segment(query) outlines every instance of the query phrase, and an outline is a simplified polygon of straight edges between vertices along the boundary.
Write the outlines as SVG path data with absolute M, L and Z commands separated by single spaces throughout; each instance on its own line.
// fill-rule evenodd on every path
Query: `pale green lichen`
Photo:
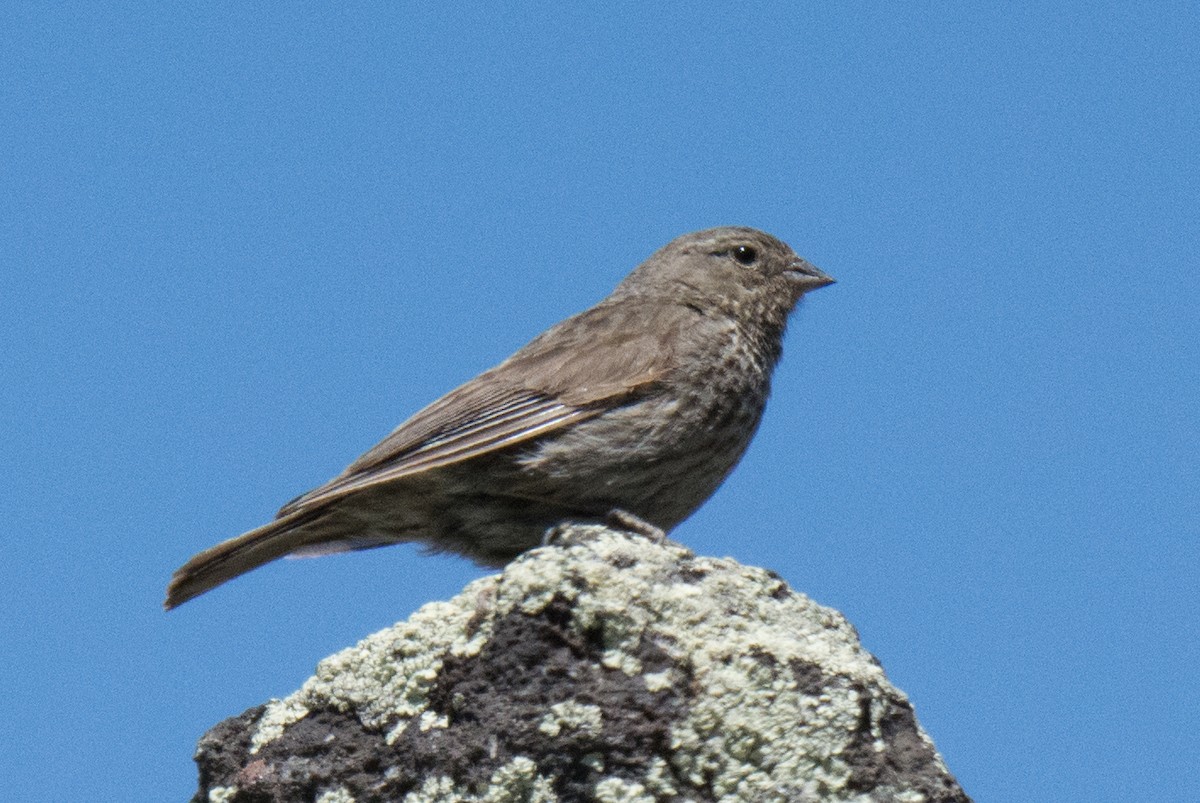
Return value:
M 659 549 L 639 549 L 629 539 L 598 529 L 585 544 L 528 556 L 517 573 L 507 572 L 503 597 L 515 600 L 522 610 L 533 610 L 551 597 L 553 589 L 569 574 L 574 578 L 573 626 L 581 631 L 600 626 L 605 648 L 602 664 L 632 675 L 642 670 L 637 654 L 647 639 L 690 663 L 694 700 L 684 719 L 672 726 L 673 771 L 692 785 L 711 788 L 718 797 L 742 800 L 775 799 L 782 785 L 835 799 L 857 797 L 846 790 L 851 768 L 840 756 L 861 715 L 856 686 L 903 700 L 887 683 L 879 666 L 858 644 L 855 632 L 842 617 L 795 593 L 772 593 L 781 583 L 763 570 L 744 567 L 729 559 L 691 559 L 690 553 L 671 544 Z M 839 692 L 817 700 L 799 689 L 789 661 L 821 666 Z M 648 689 L 668 689 L 672 675 L 666 671 L 648 678 Z M 689 560 L 689 582 L 668 579 L 682 560 Z M 660 783 L 651 793 L 664 796 L 679 792 Z M 595 558 L 581 560 L 580 551 L 590 552 Z M 658 779 L 670 776 L 660 764 Z
M 670 669 L 659 672 L 647 673 L 643 674 L 642 678 L 648 691 L 657 692 L 670 688 L 675 681 L 675 674 Z
M 424 713 L 429 693 L 447 655 L 469 656 L 477 653 L 490 635 L 494 615 L 486 615 L 500 577 L 491 576 L 473 582 L 451 601 L 429 603 L 413 614 L 408 621 L 377 632 L 353 646 L 319 662 L 315 675 L 293 694 L 282 700 L 272 700 L 263 714 L 251 742 L 253 753 L 280 736 L 286 727 L 300 720 L 311 710 L 327 707 L 354 712 L 365 727 L 380 727 L 393 722 L 390 735 L 394 737 L 410 719 Z
M 647 792 L 646 787 L 638 783 L 631 783 L 618 778 L 607 778 L 596 784 L 594 791 L 594 800 L 598 803 L 656 803 L 655 796 Z
M 496 770 L 490 778 L 488 787 L 480 794 L 472 794 L 461 789 L 448 777 L 441 776 L 426 779 L 420 788 L 408 793 L 403 799 L 403 803 L 558 803 L 559 799 L 553 790 L 552 782 L 538 773 L 536 764 L 530 758 L 518 756 Z
M 256 754 L 262 747 L 282 735 L 285 728 L 304 718 L 310 712 L 298 698 L 296 693 L 282 700 L 274 699 L 269 701 L 263 713 L 260 717 L 250 743 L 250 754 Z
M 553 704 L 539 723 L 539 731 L 551 737 L 556 737 L 564 730 L 574 730 L 593 735 L 600 733 L 603 725 L 602 709 L 595 705 L 580 704 L 573 701 Z
M 907 790 L 896 793 L 893 799 L 898 803 L 927 803 L 928 798 L 923 793 L 913 790 Z
M 466 799 L 456 791 L 456 786 L 451 778 L 443 776 L 429 777 L 423 782 L 420 788 L 412 791 L 405 795 L 402 803 L 460 803 Z
M 643 780 L 645 787 L 658 798 L 669 799 L 678 799 L 680 791 L 676 783 L 670 765 L 663 757 L 655 757 L 651 762 L 649 770 Z
M 557 803 L 559 797 L 554 793 L 551 779 L 539 775 L 536 763 L 529 758 L 518 756 L 494 772 L 490 779 L 489 787 L 479 799 L 481 803 L 511 803 L 518 800 L 524 803 Z
M 605 771 L 605 764 L 603 754 L 593 752 L 583 755 L 579 760 L 582 765 L 587 767 L 597 774 L 603 774 Z
M 356 799 L 349 791 L 344 788 L 337 788 L 339 789 L 328 790 L 322 793 L 315 799 L 315 803 L 356 803 Z
M 421 732 L 426 732 L 435 728 L 443 729 L 449 727 L 449 719 L 443 714 L 439 714 L 432 711 L 426 710 L 420 716 L 418 720 L 418 727 Z
M 601 665 L 609 669 L 618 670 L 628 675 L 633 676 L 641 673 L 643 667 L 640 660 L 626 649 L 616 648 L 603 651 L 600 660 Z
M 218 786 L 209 790 L 208 799 L 209 803 L 226 803 L 234 799 L 234 796 L 239 792 L 238 787 L 234 786 Z

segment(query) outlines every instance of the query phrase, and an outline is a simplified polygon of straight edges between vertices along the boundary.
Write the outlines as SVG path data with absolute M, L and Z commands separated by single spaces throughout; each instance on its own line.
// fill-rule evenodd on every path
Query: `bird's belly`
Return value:
M 736 395 L 722 403 L 702 403 L 707 400 L 651 399 L 613 410 L 574 427 L 555 438 L 539 442 L 518 461 L 522 474 L 552 498 L 577 509 L 603 513 L 618 507 L 668 531 L 689 515 L 713 493 L 740 458 L 758 425 L 762 407 L 755 399 Z

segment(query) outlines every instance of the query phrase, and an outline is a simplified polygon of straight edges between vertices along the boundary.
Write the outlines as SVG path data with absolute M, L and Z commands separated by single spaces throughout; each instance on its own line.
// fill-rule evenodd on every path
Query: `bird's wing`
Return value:
M 582 408 L 564 404 L 546 395 L 518 390 L 475 395 L 470 386 L 464 386 L 424 409 L 357 460 L 339 477 L 285 505 L 277 515 L 284 516 L 306 509 L 313 509 L 358 490 L 426 470 L 465 460 L 530 439 L 603 412 L 599 407 Z
M 319 507 L 359 490 L 441 466 L 469 460 L 543 435 L 593 417 L 631 400 L 659 380 L 664 375 L 667 355 L 648 341 L 645 320 L 633 328 L 627 319 L 592 325 L 596 307 L 552 328 L 497 367 L 464 384 L 414 415 L 348 467 L 340 476 L 286 504 L 277 515 L 284 516 Z M 617 319 L 628 317 L 618 312 Z

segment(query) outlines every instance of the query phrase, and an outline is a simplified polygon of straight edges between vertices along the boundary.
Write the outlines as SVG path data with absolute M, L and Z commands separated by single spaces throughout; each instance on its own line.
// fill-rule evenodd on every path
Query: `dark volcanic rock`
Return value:
M 842 616 L 795 593 L 772 573 L 720 559 L 698 558 L 674 543 L 658 544 L 595 526 L 565 530 L 560 544 L 528 552 L 499 574 L 474 582 L 452 601 L 427 604 L 411 618 L 321 662 L 314 677 L 290 697 L 260 706 L 213 728 L 199 744 L 200 788 L 194 801 L 454 802 L 615 801 L 966 801 L 901 692 L 892 687 Z

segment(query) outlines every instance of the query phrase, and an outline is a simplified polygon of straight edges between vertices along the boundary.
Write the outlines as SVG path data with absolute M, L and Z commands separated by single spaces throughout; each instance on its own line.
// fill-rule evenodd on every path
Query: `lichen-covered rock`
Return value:
M 200 789 L 194 801 L 277 801 L 449 803 L 587 801 L 650 803 L 661 801 L 968 801 L 919 726 L 904 695 L 893 687 L 842 616 L 792 591 L 774 574 L 725 559 L 699 558 L 675 543 L 660 544 L 600 527 L 565 528 L 555 545 L 530 551 L 498 574 L 475 581 L 451 601 L 427 604 L 410 618 L 320 662 L 316 674 L 291 696 L 254 708 L 213 728 L 199 743 Z

